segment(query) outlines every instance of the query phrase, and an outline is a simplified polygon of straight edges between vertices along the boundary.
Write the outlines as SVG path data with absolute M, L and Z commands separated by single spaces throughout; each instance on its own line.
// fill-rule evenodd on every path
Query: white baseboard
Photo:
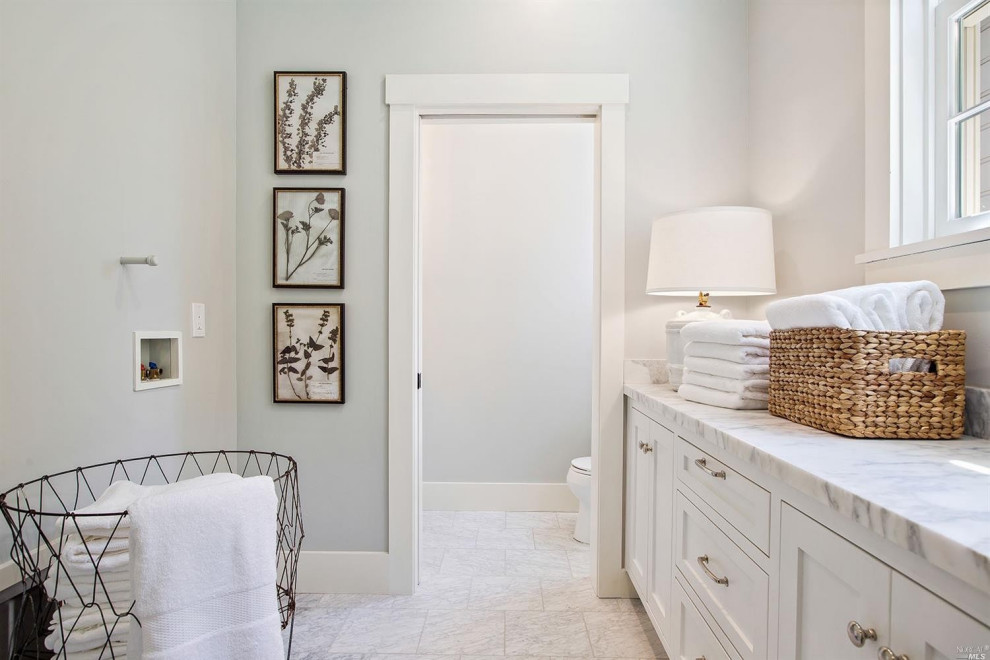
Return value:
M 423 506 L 424 510 L 523 511 L 553 511 L 574 512 L 578 510 L 578 502 L 566 483 L 477 483 L 455 482 L 424 482 L 422 490 Z
M 385 594 L 389 593 L 389 557 L 387 552 L 335 551 L 301 551 L 297 579 L 297 592 L 302 593 L 364 593 Z

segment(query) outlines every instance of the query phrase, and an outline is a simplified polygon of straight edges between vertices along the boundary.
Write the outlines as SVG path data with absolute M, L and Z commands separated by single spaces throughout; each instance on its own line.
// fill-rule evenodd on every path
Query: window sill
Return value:
M 906 280 L 929 279 L 944 289 L 955 289 L 990 286 L 990 228 L 986 228 L 898 247 L 873 251 L 856 256 L 855 263 L 865 266 L 866 283 L 873 283 Z

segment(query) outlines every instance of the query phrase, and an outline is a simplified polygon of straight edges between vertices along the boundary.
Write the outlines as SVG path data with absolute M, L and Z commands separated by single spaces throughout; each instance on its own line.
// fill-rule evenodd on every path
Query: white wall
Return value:
M 734 0 L 639 0 L 548 2 L 521 0 L 407 2 L 400 0 L 338 0 L 331 2 L 244 0 L 238 3 L 238 181 L 237 204 L 238 421 L 240 446 L 273 446 L 294 454 L 301 462 L 301 488 L 307 519 L 307 550 L 381 550 L 386 548 L 386 108 L 383 103 L 383 78 L 386 73 L 504 73 L 607 72 L 631 74 L 631 97 L 627 125 L 627 356 L 663 356 L 663 322 L 691 301 L 660 300 L 644 295 L 650 223 L 657 214 L 702 204 L 735 204 L 746 198 L 747 4 Z M 272 71 L 313 68 L 348 71 L 348 174 L 343 177 L 276 177 L 272 172 Z M 341 185 L 347 188 L 346 289 L 341 292 L 277 292 L 270 287 L 270 195 L 275 185 Z M 338 407 L 273 405 L 270 390 L 270 303 L 296 300 L 347 302 L 347 404 Z
M 863 0 L 749 0 L 749 161 L 751 203 L 773 211 L 778 298 L 862 284 L 862 269 L 854 265 L 854 257 L 863 251 L 865 190 L 864 175 L 864 75 Z M 761 316 L 770 298 L 753 298 L 751 308 L 753 316 Z
M 235 447 L 236 439 L 234 337 L 234 238 L 235 6 L 232 0 L 133 2 L 6 0 L 0 9 L 0 296 L 0 485 L 5 488 L 44 473 L 121 457 L 195 449 Z M 173 329 L 185 331 L 185 385 L 152 391 L 132 392 L 132 330 Z M 207 303 L 209 337 L 189 340 L 190 302 Z M 158 255 L 161 266 L 122 268 L 117 262 L 120 255 Z
M 564 483 L 571 458 L 590 455 L 591 407 L 593 227 L 595 194 L 595 124 L 588 120 L 486 120 L 442 119 L 423 123 L 420 142 L 422 170 L 420 207 L 422 224 L 423 478 L 428 482 Z

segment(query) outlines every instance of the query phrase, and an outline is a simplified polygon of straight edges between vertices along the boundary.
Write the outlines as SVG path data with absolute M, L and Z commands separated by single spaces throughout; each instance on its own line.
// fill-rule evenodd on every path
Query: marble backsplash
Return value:
M 627 359 L 624 363 L 624 383 L 641 385 L 650 384 L 662 384 L 668 382 L 667 367 L 667 359 Z
M 990 439 L 990 388 L 966 387 L 966 394 L 965 433 L 970 436 L 985 439 Z M 626 359 L 624 365 L 624 383 L 631 385 L 662 384 L 668 382 L 667 373 L 667 361 L 663 359 Z
M 990 388 L 966 387 L 965 433 L 971 436 L 984 439 L 990 439 Z

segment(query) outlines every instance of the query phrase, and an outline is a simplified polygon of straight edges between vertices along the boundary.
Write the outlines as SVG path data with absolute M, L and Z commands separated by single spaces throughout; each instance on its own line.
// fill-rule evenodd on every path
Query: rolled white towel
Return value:
M 932 331 L 941 329 L 944 318 L 945 298 L 938 286 L 928 280 L 908 282 L 896 282 L 861 286 L 826 292 L 851 302 L 862 309 L 874 327 L 869 329 L 892 331 Z
M 738 346 L 708 342 L 692 341 L 687 344 L 684 349 L 685 356 L 706 357 L 725 360 L 743 364 L 769 364 L 770 349 L 759 346 Z
M 720 320 L 718 321 L 702 321 L 691 323 L 683 327 L 680 335 L 683 342 L 692 342 L 696 341 L 741 346 L 757 346 L 769 349 L 769 333 L 771 329 L 767 321 L 745 320 Z
M 776 330 L 816 327 L 832 327 L 848 329 L 881 330 L 874 326 L 862 309 L 847 300 L 831 294 L 823 293 L 795 297 L 773 302 L 767 308 L 766 313 L 770 326 Z
M 685 370 L 683 374 L 683 383 L 700 386 L 722 391 L 738 394 L 744 398 L 764 401 L 768 400 L 768 392 L 769 380 L 765 377 L 743 380 L 722 377 L 689 370 Z
M 716 390 L 691 384 L 682 384 L 677 392 L 686 400 L 718 407 L 741 410 L 755 410 L 767 408 L 767 402 L 743 397 L 738 394 Z
M 935 284 L 928 281 L 916 281 L 862 286 L 791 298 L 773 302 L 767 307 L 767 317 L 774 330 L 813 327 L 833 327 L 877 331 L 932 331 L 941 329 L 944 317 L 944 296 Z
M 739 380 L 749 380 L 766 376 L 769 372 L 769 365 L 743 364 L 712 358 L 689 356 L 684 358 L 684 366 L 687 370 Z

